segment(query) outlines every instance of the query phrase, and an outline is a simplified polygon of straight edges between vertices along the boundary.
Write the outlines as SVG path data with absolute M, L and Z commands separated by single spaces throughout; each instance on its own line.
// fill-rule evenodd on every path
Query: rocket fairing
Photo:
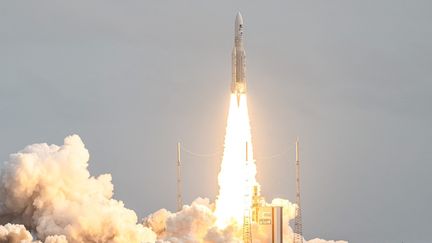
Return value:
M 246 94 L 246 74 L 245 76 L 246 68 L 246 63 L 245 61 L 246 57 L 243 42 L 243 30 L 244 32 L 243 18 L 239 12 L 236 17 L 235 24 L 235 32 L 234 45 L 232 53 L 232 79 L 231 90 L 232 94 L 236 94 L 238 102 L 239 103 L 241 93 L 242 94 Z

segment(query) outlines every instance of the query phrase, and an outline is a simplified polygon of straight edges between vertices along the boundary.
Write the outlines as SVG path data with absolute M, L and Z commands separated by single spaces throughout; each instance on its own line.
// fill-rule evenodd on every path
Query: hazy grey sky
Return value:
M 175 145 L 180 139 L 188 149 L 201 153 L 220 152 L 223 145 L 231 75 L 231 54 L 235 13 L 240 10 L 245 20 L 249 103 L 259 181 L 267 200 L 277 196 L 294 200 L 294 169 L 292 145 L 296 136 L 301 138 L 303 169 L 303 223 L 306 238 L 345 239 L 355 243 L 410 242 L 430 242 L 432 188 L 432 128 L 432 1 L 242 1 L 137 1 L 89 0 L 57 1 L 38 0 L 34 1 L 0 1 L 0 158 L 5 161 L 10 154 L 31 143 L 42 142 L 61 144 L 65 136 L 75 132 L 81 136 L 91 154 L 90 169 L 93 174 L 112 173 L 116 196 L 142 217 L 160 208 L 175 209 Z M 217 177 L 221 156 L 199 158 L 184 153 L 184 198 L 189 203 L 198 196 L 214 199 L 217 194 Z M 273 159 L 263 158 L 289 150 L 287 154 Z

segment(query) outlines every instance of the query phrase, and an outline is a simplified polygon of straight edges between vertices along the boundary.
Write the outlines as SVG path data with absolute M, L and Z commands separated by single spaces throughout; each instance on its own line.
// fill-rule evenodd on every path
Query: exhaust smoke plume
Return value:
M 60 146 L 43 144 L 36 144 L 28 146 L 23 150 L 15 154 L 12 154 L 1 170 L 0 179 L 0 223 L 12 222 L 23 225 L 36 235 L 38 239 L 45 240 L 49 242 L 63 242 L 65 237 L 71 243 L 92 242 L 153 242 L 156 236 L 154 232 L 137 223 L 137 217 L 134 211 L 125 208 L 122 202 L 112 199 L 113 187 L 110 174 L 92 177 L 87 169 L 89 154 L 82 141 L 76 134 L 65 138 L 64 145 Z
M 217 217 L 217 225 L 222 228 L 234 223 L 243 224 L 244 210 L 252 205 L 252 195 L 253 187 L 257 184 L 256 179 L 256 166 L 253 158 L 253 154 L 250 123 L 249 118 L 247 104 L 247 98 L 246 94 L 231 94 L 230 106 L 228 114 L 223 157 L 221 165 L 221 169 L 218 177 L 219 187 L 219 194 L 216 201 L 216 209 L 215 214 Z
M 20 243 L 21 242 L 31 242 L 33 238 L 32 236 L 26 229 L 23 225 L 18 225 L 9 223 L 5 225 L 0 225 L 0 242 Z
M 76 134 L 65 138 L 63 146 L 40 144 L 32 144 L 15 154 L 11 154 L 0 170 L 0 225 L 0 243 L 139 243 L 242 243 L 242 232 L 241 225 L 234 221 L 223 228 L 217 226 L 218 215 L 215 211 L 215 205 L 208 199 L 197 198 L 191 205 L 184 205 L 182 210 L 176 213 L 172 213 L 165 209 L 161 209 L 145 218 L 142 224 L 137 223 L 137 217 L 134 211 L 125 208 L 123 202 L 112 199 L 113 191 L 111 176 L 107 174 L 96 177 L 91 176 L 88 169 L 89 154 L 82 141 Z M 294 217 L 295 205 L 286 200 L 280 199 L 272 203 L 284 206 L 284 224 L 288 225 L 289 220 Z M 261 231 L 257 224 L 253 224 L 254 242 L 259 243 L 269 242 L 270 236 L 267 232 Z M 292 228 L 286 227 L 284 233 L 284 237 L 287 241 L 292 239 Z M 309 243 L 322 243 L 326 242 L 319 239 L 315 239 Z M 346 243 L 341 240 L 334 243 Z

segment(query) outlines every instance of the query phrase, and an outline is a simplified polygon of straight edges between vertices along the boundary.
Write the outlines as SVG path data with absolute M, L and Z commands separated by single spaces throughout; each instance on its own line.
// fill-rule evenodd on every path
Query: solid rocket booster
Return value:
M 246 57 L 243 42 L 243 29 L 244 31 L 243 18 L 239 12 L 236 17 L 235 24 L 235 30 L 234 47 L 232 53 L 232 77 L 231 92 L 237 95 L 238 104 L 240 99 L 240 95 L 246 93 L 246 78 L 245 74 L 246 70 L 246 63 L 245 61 Z

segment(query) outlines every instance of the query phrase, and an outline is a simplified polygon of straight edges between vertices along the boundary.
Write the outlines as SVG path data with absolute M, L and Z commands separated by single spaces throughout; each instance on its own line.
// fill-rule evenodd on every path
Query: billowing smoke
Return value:
M 215 205 L 208 199 L 198 198 L 190 205 L 184 205 L 181 211 L 173 213 L 165 209 L 161 209 L 145 218 L 142 224 L 138 223 L 136 214 L 131 210 L 125 208 L 123 202 L 112 199 L 113 191 L 111 176 L 107 174 L 96 177 L 91 176 L 88 169 L 89 154 L 82 141 L 76 134 L 65 138 L 64 145 L 60 146 L 43 144 L 36 144 L 28 146 L 23 150 L 11 155 L 1 168 L 0 175 L 0 243 L 90 243 L 94 242 L 109 243 L 242 243 L 242 226 L 234 223 L 223 228 L 216 227 L 217 217 L 215 213 Z M 281 199 L 275 199 L 271 204 L 284 206 L 284 225 L 288 225 L 289 220 L 293 218 L 296 205 Z M 253 223 L 254 242 L 259 243 L 270 242 L 270 234 Z M 285 226 L 284 235 L 286 242 L 290 242 L 293 235 L 291 228 Z M 347 243 L 344 241 L 327 241 L 315 239 L 308 243 Z
M 172 213 L 164 209 L 162 209 L 150 215 L 143 220 L 143 224 L 157 233 L 159 242 L 170 242 L 175 243 L 188 242 L 192 243 L 211 242 L 217 243 L 228 242 L 242 242 L 240 233 L 240 228 L 236 225 L 232 225 L 222 230 L 215 227 L 216 219 L 214 212 L 214 205 L 210 203 L 208 199 L 198 198 L 190 206 L 185 205 L 182 210 L 176 213 Z
M 31 242 L 33 238 L 31 234 L 26 229 L 23 225 L 18 225 L 9 223 L 5 225 L 0 225 L 0 242 L 20 243 L 21 242 Z
M 307 241 L 307 243 L 347 243 L 347 241 L 337 240 L 339 241 L 332 241 L 334 240 L 329 241 L 317 238 Z
M 41 243 L 41 241 L 33 241 L 33 237 L 29 231 L 28 232 L 24 226 L 25 225 L 13 224 L 7 223 L 9 224 L 4 225 L 0 225 L 0 243 Z M 44 243 L 69 243 L 64 235 L 51 235 L 53 236 L 49 236 L 45 239 Z
M 134 211 L 125 208 L 123 202 L 112 199 L 113 187 L 110 174 L 91 177 L 88 168 L 89 154 L 82 141 L 76 134 L 65 138 L 64 145 L 60 146 L 43 144 L 36 144 L 28 146 L 20 152 L 10 155 L 9 159 L 3 166 L 0 176 L 0 224 L 10 222 L 23 225 L 40 239 L 49 242 L 66 242 L 65 238 L 70 242 L 154 242 L 156 236 L 154 232 L 137 223 L 137 217 Z M 13 239 L 17 237 L 30 237 L 23 231 L 17 231 L 17 227 L 22 230 L 20 226 L 6 226 L 10 229 L 6 237 Z
M 173 243 L 241 243 L 243 242 L 241 225 L 233 224 L 223 229 L 218 228 L 215 224 L 216 218 L 214 211 L 214 205 L 210 203 L 208 199 L 197 198 L 190 206 L 185 205 L 182 210 L 176 213 L 172 213 L 165 209 L 161 209 L 154 213 L 143 219 L 143 224 L 157 233 L 158 243 L 164 243 L 168 242 Z M 291 203 L 287 200 L 281 199 L 273 199 L 272 204 L 284 207 L 283 216 L 284 220 L 283 224 L 287 226 L 290 220 L 294 218 L 296 205 Z M 269 228 L 265 228 L 253 223 L 252 227 L 254 243 L 266 243 L 271 242 L 271 235 Z M 293 230 L 289 227 L 284 227 L 284 242 L 291 242 L 293 237 Z M 315 239 L 310 241 L 303 241 L 306 243 L 348 243 L 345 241 L 327 241 L 319 239 Z

